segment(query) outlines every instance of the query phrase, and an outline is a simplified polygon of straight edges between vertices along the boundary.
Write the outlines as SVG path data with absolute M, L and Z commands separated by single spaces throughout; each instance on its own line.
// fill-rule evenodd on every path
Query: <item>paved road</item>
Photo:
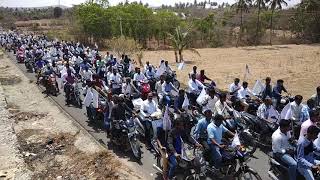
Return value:
M 127 161 L 133 170 L 143 175 L 145 179 L 152 180 L 157 179 L 161 180 L 161 175 L 154 170 L 152 166 L 155 162 L 154 155 L 143 147 L 142 150 L 143 154 L 142 155 L 142 159 L 140 163 L 137 163 L 134 158 L 131 154 L 131 152 L 125 153 L 120 150 L 116 148 L 111 146 L 105 132 L 102 127 L 102 124 L 94 124 L 89 122 L 86 115 L 85 107 L 81 109 L 70 106 L 65 106 L 65 103 L 63 94 L 60 94 L 56 97 L 52 95 L 52 99 L 60 106 L 76 121 L 85 129 L 102 145 L 108 149 L 113 150 L 116 155 L 123 160 Z M 263 180 L 267 180 L 270 179 L 267 174 L 268 169 L 269 167 L 268 162 L 268 158 L 266 154 L 259 150 L 254 153 L 255 158 L 252 158 L 249 164 L 251 167 L 257 171 Z M 8 54 L 10 58 L 29 79 L 35 82 L 36 78 L 35 79 L 35 74 L 27 72 L 24 64 L 17 64 L 13 55 L 12 54 Z

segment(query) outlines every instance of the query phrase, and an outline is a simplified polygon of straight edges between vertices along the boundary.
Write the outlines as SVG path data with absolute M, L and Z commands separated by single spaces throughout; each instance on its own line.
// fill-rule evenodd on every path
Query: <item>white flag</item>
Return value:
M 160 77 L 165 71 L 165 64 L 163 64 L 165 63 L 161 64 L 157 70 L 155 75 L 156 77 Z
M 239 137 L 237 133 L 234 135 L 234 136 L 231 146 L 231 147 L 235 148 L 236 146 L 240 146 L 241 145 Z
M 268 119 L 269 121 L 274 122 L 278 122 L 279 121 L 280 115 L 278 111 L 272 106 L 271 107 L 268 111 L 268 117 L 269 115 Z
M 291 108 L 291 104 L 289 102 L 283 109 L 281 112 L 280 116 L 282 120 L 283 119 L 290 120 L 292 117 L 293 116 Z
M 205 98 L 206 92 L 205 88 L 203 88 L 200 94 L 196 100 L 196 101 L 199 105 L 203 105 L 202 104 Z
M 130 74 L 133 70 L 133 64 L 130 62 L 128 70 L 128 71 Z
M 182 106 L 183 109 L 187 110 L 190 104 L 189 101 L 188 97 L 185 95 L 184 100 Z
M 253 94 L 256 95 L 260 95 L 264 89 L 264 86 L 260 80 L 256 80 L 256 82 L 252 90 Z
M 88 88 L 87 91 L 86 95 L 84 99 L 83 104 L 87 107 L 89 107 L 91 103 L 92 103 L 92 104 L 94 108 L 98 108 L 98 99 L 99 95 L 97 91 L 96 90 L 92 88 Z
M 251 76 L 251 73 L 248 65 L 246 63 L 246 65 L 245 69 L 246 67 L 245 72 L 244 79 L 245 81 L 250 74 Z
M 166 130 L 170 130 L 171 128 L 171 122 L 170 117 L 168 113 L 168 106 L 167 104 L 165 111 L 163 119 L 163 129 Z
M 184 61 L 178 64 L 178 70 L 183 70 L 185 63 L 184 65 Z

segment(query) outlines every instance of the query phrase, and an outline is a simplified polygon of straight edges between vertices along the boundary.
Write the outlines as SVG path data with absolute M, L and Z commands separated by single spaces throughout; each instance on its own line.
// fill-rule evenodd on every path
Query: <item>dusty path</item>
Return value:
M 48 98 L 44 98 L 44 96 L 35 84 L 30 82 L 18 68 L 7 58 L 0 58 L 0 117 L 1 117 L 0 126 L 1 130 L 0 135 L 1 146 L 0 151 L 0 160 L 7 163 L 0 163 L 0 176 L 3 175 L 3 178 L 8 178 L 13 176 L 17 179 L 116 179 L 140 179 L 140 177 L 126 166 L 118 161 L 112 152 L 107 151 L 90 136 L 78 126 L 63 112 L 54 104 Z

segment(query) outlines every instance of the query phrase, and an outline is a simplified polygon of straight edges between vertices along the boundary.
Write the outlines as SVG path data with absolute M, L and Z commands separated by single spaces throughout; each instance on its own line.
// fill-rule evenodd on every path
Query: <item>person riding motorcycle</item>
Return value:
M 141 87 L 141 83 L 145 81 L 146 80 L 147 80 L 146 76 L 140 71 L 140 68 L 136 68 L 136 73 L 134 75 L 133 79 L 135 86 L 136 84 L 137 89 L 140 89 Z
M 215 106 L 215 104 L 219 99 L 216 95 L 215 89 L 213 88 L 209 88 L 207 91 L 207 93 L 203 99 L 203 101 L 199 104 L 202 106 L 203 110 L 204 111 L 208 109 L 213 110 Z
M 164 104 L 166 105 L 170 105 L 171 98 L 170 98 L 172 95 L 171 91 L 173 90 L 177 92 L 178 92 L 178 91 L 170 81 L 170 78 L 167 77 L 165 81 L 162 85 L 162 92 L 164 96 Z
M 272 91 L 271 78 L 269 77 L 268 76 L 265 80 L 265 86 L 262 92 L 261 93 L 263 101 L 268 95 L 271 99 L 272 97 Z
M 273 156 L 279 159 L 288 166 L 288 170 L 289 180 L 295 180 L 296 178 L 297 163 L 295 159 L 294 158 L 294 147 L 290 144 L 289 140 L 291 137 L 290 133 L 291 127 L 290 122 L 292 121 L 283 119 L 279 121 L 279 127 L 272 135 L 272 148 Z
M 193 133 L 193 136 L 202 146 L 204 148 L 203 155 L 205 158 L 206 160 L 210 153 L 210 148 L 207 142 L 208 137 L 207 130 L 207 126 L 211 123 L 212 119 L 212 111 L 209 109 L 208 109 L 204 111 L 204 113 L 205 117 L 198 121 L 198 122 L 196 125 L 195 129 Z
M 194 105 L 196 104 L 196 100 L 200 93 L 203 88 L 205 88 L 205 87 L 200 81 L 196 79 L 196 75 L 192 73 L 191 78 L 188 83 L 189 94 L 190 102 L 193 106 Z
M 117 94 L 119 95 L 121 93 L 122 87 L 121 88 L 122 83 L 122 79 L 121 75 L 117 72 L 117 69 L 113 69 L 112 71 L 113 71 L 111 75 L 110 74 L 109 85 L 110 85 L 112 94 Z
M 239 78 L 235 78 L 234 80 L 234 84 L 233 82 L 229 87 L 229 92 L 231 96 L 231 101 L 234 101 L 236 99 L 238 91 L 241 89 L 240 83 L 239 85 L 240 80 Z
M 153 94 L 151 93 L 149 93 L 146 100 L 144 101 L 143 102 L 140 112 L 142 116 L 141 119 L 143 119 L 143 123 L 145 130 L 145 134 L 146 142 L 147 149 L 151 149 L 151 140 L 153 135 L 151 134 L 152 130 L 152 125 L 150 121 L 146 120 L 146 118 L 152 117 L 156 112 L 161 113 L 161 111 L 158 107 L 157 103 L 153 100 Z
M 316 160 L 314 154 L 315 151 L 318 152 L 320 151 L 314 144 L 313 141 L 317 138 L 319 133 L 320 133 L 320 129 L 316 126 L 313 125 L 309 127 L 307 131 L 307 135 L 301 138 L 299 138 L 297 146 L 297 160 L 298 170 L 301 175 L 303 175 L 306 180 L 312 180 L 316 179 L 314 178 L 312 170 L 320 171 L 320 161 Z
M 284 86 L 283 83 L 285 82 L 281 79 L 279 79 L 276 84 L 273 88 L 272 94 L 273 100 L 273 104 L 275 108 L 276 106 L 276 109 L 281 101 L 282 95 L 282 91 L 286 92 L 287 94 L 288 92 Z
M 122 85 L 122 94 L 123 94 L 128 97 L 133 97 L 135 93 L 136 94 L 139 94 L 139 90 L 132 84 L 131 79 L 132 78 L 126 78 L 124 83 Z
M 207 126 L 207 130 L 208 136 L 207 142 L 210 148 L 211 152 L 211 157 L 209 158 L 213 158 L 208 162 L 216 168 L 219 169 L 222 165 L 222 158 L 221 151 L 226 148 L 227 145 L 222 143 L 222 139 L 223 133 L 226 133 L 233 137 L 235 135 L 225 127 L 222 123 L 225 118 L 222 115 L 218 114 L 214 116 L 214 120 Z
M 269 128 L 267 123 L 273 124 L 278 122 L 279 116 L 278 114 L 274 114 L 276 111 L 272 104 L 272 99 L 268 96 L 264 99 L 264 103 L 261 104 L 258 108 L 257 113 L 258 121 L 258 125 L 261 130 L 261 135 L 268 132 Z M 264 137 L 266 136 L 261 136 Z
M 300 95 L 296 95 L 293 102 L 290 103 L 290 107 L 292 112 L 292 120 L 296 122 L 299 122 L 301 117 L 303 105 L 302 103 L 303 97 Z
M 71 69 L 68 69 L 66 74 L 63 75 L 62 80 L 64 85 L 63 88 L 64 86 L 64 91 L 66 95 L 66 105 L 69 105 L 71 100 L 70 94 L 72 89 L 73 88 L 74 88 L 76 80 L 76 78 L 72 73 Z
M 183 119 L 181 118 L 177 118 L 173 123 L 173 127 L 168 133 L 168 142 L 167 140 L 168 145 L 169 163 L 169 168 L 168 175 L 169 179 L 170 179 L 174 178 L 175 172 L 178 162 L 177 162 L 181 157 L 183 149 L 183 143 L 187 143 L 188 142 L 198 147 L 201 147 L 201 145 L 193 139 L 190 135 L 185 129 L 185 123 Z
M 118 127 L 119 123 L 120 120 L 125 121 L 126 119 L 126 112 L 131 114 L 132 112 L 132 111 L 124 102 L 124 98 L 114 95 L 112 99 L 113 99 L 114 105 L 112 108 L 111 113 L 111 117 L 110 115 L 111 121 L 111 133 L 112 137 L 118 137 L 119 139 L 119 135 L 121 131 L 120 127 Z M 115 142 L 117 142 L 116 140 Z
M 240 101 L 242 106 L 244 107 L 244 110 L 246 113 L 249 107 L 249 104 L 247 102 L 247 98 L 250 97 L 255 97 L 255 96 L 252 92 L 248 87 L 248 82 L 244 81 L 241 88 L 238 92 L 237 97 Z
M 320 107 L 320 87 L 319 85 L 316 89 L 316 94 L 312 95 L 311 98 L 314 102 L 314 107 Z

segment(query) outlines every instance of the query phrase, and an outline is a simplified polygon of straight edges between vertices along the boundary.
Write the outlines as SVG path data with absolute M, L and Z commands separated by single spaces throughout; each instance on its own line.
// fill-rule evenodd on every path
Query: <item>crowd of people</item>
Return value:
M 38 75 L 38 84 L 42 82 L 44 78 L 53 76 L 58 80 L 53 83 L 57 92 L 64 91 L 67 105 L 73 104 L 74 99 L 83 99 L 82 103 L 86 108 L 88 118 L 93 122 L 98 120 L 98 113 L 102 112 L 102 119 L 111 137 L 117 135 L 113 122 L 127 119 L 126 114 L 137 117 L 137 123 L 141 124 L 144 131 L 145 142 L 148 150 L 152 150 L 153 146 L 152 141 L 156 141 L 163 157 L 163 179 L 173 179 L 178 162 L 182 154 L 182 143 L 189 143 L 204 149 L 203 154 L 208 158 L 210 163 L 217 169 L 221 168 L 222 158 L 221 151 L 231 143 L 223 141 L 224 134 L 233 137 L 235 133 L 232 128 L 236 125 L 234 113 L 238 111 L 248 112 L 258 117 L 261 128 L 265 130 L 265 123 L 275 123 L 280 127 L 272 134 L 272 153 L 288 166 L 290 180 L 295 180 L 297 171 L 308 180 L 314 178 L 311 170 L 320 170 L 320 161 L 316 160 L 313 152 L 320 148 L 320 139 L 317 139 L 320 131 L 316 124 L 319 120 L 320 92 L 320 86 L 316 88 L 316 93 L 307 100 L 307 104 L 303 104 L 303 99 L 302 95 L 295 95 L 293 101 L 282 102 L 290 95 L 284 85 L 284 81 L 279 79 L 273 87 L 271 77 L 266 77 L 264 87 L 260 92 L 252 92 L 247 81 L 240 83 L 240 79 L 236 77 L 226 92 L 205 74 L 205 70 L 200 70 L 200 73 L 195 65 L 189 75 L 189 80 L 185 89 L 181 89 L 175 73 L 167 61 L 161 60 L 159 65 L 152 65 L 147 61 L 143 68 L 135 67 L 135 62 L 125 54 L 118 58 L 108 52 L 103 56 L 96 46 L 92 48 L 87 47 L 80 43 L 54 40 L 50 40 L 45 36 L 21 34 L 14 32 L 1 32 L 0 37 L 1 46 L 17 54 L 17 61 L 20 57 L 26 62 L 33 62 L 33 69 Z M 301 128 L 295 149 L 291 144 L 292 122 L 299 124 Z M 187 126 L 188 115 L 198 113 L 202 115 L 192 128 Z M 161 124 L 154 129 L 152 121 L 159 118 L 163 119 Z M 172 124 L 167 127 L 163 123 L 169 118 Z M 139 104 L 135 103 L 137 99 L 141 99 Z M 290 116 L 281 115 L 290 112 Z M 49 88 L 47 81 L 43 84 Z M 258 105 L 255 110 L 252 104 Z M 80 83 L 82 88 L 76 88 Z M 51 92 L 46 88 L 46 94 Z

